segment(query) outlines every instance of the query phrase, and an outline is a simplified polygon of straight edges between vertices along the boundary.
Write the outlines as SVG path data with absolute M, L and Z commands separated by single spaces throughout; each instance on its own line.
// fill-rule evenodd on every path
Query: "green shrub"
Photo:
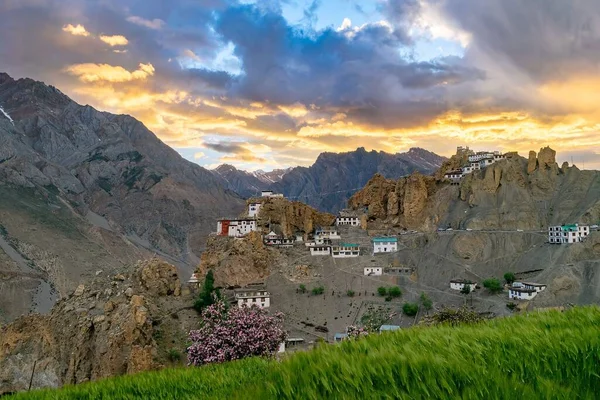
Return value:
M 402 292 L 400 288 L 396 286 L 392 287 L 391 286 L 388 290 L 388 295 L 394 298 L 398 298 L 398 297 L 402 296 Z
M 393 298 L 391 295 L 387 295 L 385 298 L 386 303 L 387 302 L 390 302 Z
M 181 353 L 176 349 L 170 349 L 168 352 L 168 357 L 171 362 L 179 362 L 181 359 Z
M 503 277 L 507 284 L 511 285 L 516 279 L 515 274 L 511 272 L 506 272 Z
M 355 295 L 355 291 L 351 290 L 348 290 L 347 292 L 347 296 L 350 297 L 354 297 Z
M 304 294 L 305 292 L 306 294 L 307 290 L 306 285 L 302 284 L 300 284 L 299 287 L 299 292 Z
M 380 297 L 381 295 L 382 297 L 387 295 L 387 288 L 383 287 L 379 287 L 377 290 L 377 291 Z
M 499 279 L 495 278 L 490 278 L 483 281 L 483 286 L 488 289 L 491 293 L 497 293 L 502 292 L 503 288 L 503 287 Z
M 420 296 L 420 300 L 423 307 L 426 311 L 430 311 L 433 306 L 433 303 L 431 299 L 431 298 L 428 297 L 425 292 L 422 292 Z
M 515 311 L 514 310 L 517 306 L 517 304 L 513 302 L 510 302 L 506 304 L 507 308 L 511 310 L 511 311 Z
M 415 316 L 417 313 L 419 309 L 419 305 L 415 303 L 410 303 L 408 302 L 404 304 L 402 309 L 404 314 L 408 316 Z
M 324 293 L 325 289 L 323 286 L 317 286 L 319 287 L 314 287 L 312 290 L 312 294 L 315 295 L 320 295 Z

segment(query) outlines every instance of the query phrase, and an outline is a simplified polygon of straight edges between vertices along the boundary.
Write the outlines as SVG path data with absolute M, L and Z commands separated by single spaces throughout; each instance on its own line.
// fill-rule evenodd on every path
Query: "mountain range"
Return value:
M 301 201 L 320 210 L 334 213 L 346 207 L 348 199 L 357 190 L 363 187 L 374 174 L 378 173 L 389 179 L 396 179 L 414 172 L 430 174 L 436 171 L 446 159 L 436 154 L 420 148 L 413 148 L 403 153 L 392 154 L 381 151 L 367 151 L 361 147 L 354 151 L 342 153 L 322 153 L 311 167 L 297 167 L 284 170 L 275 170 L 267 176 L 263 173 L 250 173 L 225 164 L 211 171 L 217 176 L 225 180 L 226 187 L 244 197 L 252 197 L 267 189 L 282 193 L 288 198 Z
M 214 220 L 220 216 L 239 214 L 245 205 L 237 194 L 224 188 L 213 173 L 185 159 L 162 142 L 139 121 L 127 115 L 115 115 L 77 104 L 56 88 L 30 79 L 15 80 L 6 74 L 0 74 L 0 220 L 0 275 L 0 320 L 30 311 L 46 311 L 54 299 L 68 293 L 74 284 L 103 270 L 120 267 L 147 255 L 158 254 L 189 273 L 197 264 L 207 236 L 214 228 Z

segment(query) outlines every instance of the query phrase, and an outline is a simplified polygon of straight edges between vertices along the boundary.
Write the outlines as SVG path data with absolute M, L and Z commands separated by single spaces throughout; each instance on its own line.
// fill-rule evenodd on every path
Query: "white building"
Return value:
M 496 162 L 501 160 L 506 159 L 506 155 L 499 152 L 500 151 L 489 152 L 485 151 L 481 152 L 473 153 L 468 156 L 468 162 L 470 163 L 462 168 L 462 175 L 461 177 L 474 171 L 483 169 L 490 165 L 494 164 Z
M 194 272 L 188 281 L 188 284 L 194 285 L 198 285 L 200 284 L 200 280 L 198 276 L 199 275 L 195 273 Z
M 222 219 L 218 220 L 217 225 L 217 234 L 221 236 L 242 237 L 253 231 L 257 231 L 257 221 L 254 219 L 245 218 L 247 219 Z
M 337 258 L 358 257 L 360 254 L 360 248 L 358 244 L 352 244 L 342 243 L 338 246 L 331 246 L 331 254 L 333 258 Z
M 372 239 L 374 249 L 373 254 L 379 253 L 383 253 L 396 252 L 398 249 L 398 239 L 395 237 L 376 237 Z
M 549 227 L 549 243 L 554 244 L 558 244 L 575 243 L 582 242 L 590 233 L 590 227 L 576 224 L 570 224 L 572 225 L 553 226 Z
M 467 284 L 470 288 L 471 293 L 472 292 L 476 289 L 477 283 L 464 279 L 455 279 L 450 281 L 450 287 L 451 289 L 461 291 Z
M 323 255 L 327 256 L 331 254 L 331 247 L 328 245 L 316 245 L 312 246 L 309 246 L 309 248 L 311 256 L 323 256 Z
M 279 247 L 293 247 L 294 243 L 295 243 L 296 239 L 295 237 L 291 238 L 286 238 L 281 235 L 278 235 L 272 231 L 268 235 L 263 236 L 263 242 L 265 245 Z
M 445 178 L 449 180 L 454 184 L 459 184 L 461 179 L 463 176 L 463 170 L 461 169 L 456 169 L 458 170 L 453 170 L 445 173 Z
M 337 229 L 331 228 L 320 228 L 322 229 L 317 229 L 315 232 L 315 237 L 325 238 L 332 239 L 341 239 L 341 237 Z
M 257 216 L 262 205 L 261 203 L 250 203 L 248 207 L 248 216 L 251 217 L 255 217 Z
M 514 286 L 509 288 L 509 299 L 526 300 L 530 300 L 534 298 L 537 294 L 538 293 L 536 290 L 532 289 L 527 289 L 523 287 L 514 287 Z
M 543 284 L 528 282 L 514 282 L 512 286 L 514 287 L 518 287 L 527 289 L 534 290 L 539 293 L 540 292 L 546 289 L 547 285 Z
M 267 190 L 261 192 L 261 197 L 275 197 L 280 198 L 284 197 L 283 194 L 274 193 L 273 191 Z
M 263 289 L 246 288 L 248 289 L 239 289 L 234 292 L 237 303 L 240 308 L 245 306 L 248 307 L 255 305 L 261 308 L 266 308 L 270 307 L 270 293 Z
M 337 216 L 335 222 L 336 226 L 342 226 L 346 225 L 355 226 L 360 226 L 360 218 L 356 216 Z
M 364 275 L 367 276 L 381 276 L 383 273 L 383 268 L 381 267 L 364 267 Z

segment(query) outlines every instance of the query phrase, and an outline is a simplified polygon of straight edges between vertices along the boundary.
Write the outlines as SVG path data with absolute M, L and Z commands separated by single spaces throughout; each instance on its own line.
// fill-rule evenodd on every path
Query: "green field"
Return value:
M 54 391 L 40 391 L 16 395 L 14 399 L 241 399 L 535 399 L 597 399 L 600 392 L 600 308 L 584 307 L 563 312 L 551 311 L 494 320 L 470 326 L 450 327 L 420 327 L 367 337 L 363 340 L 335 345 L 323 345 L 313 351 L 297 353 L 280 362 L 255 359 L 201 368 L 173 369 L 116 378 Z

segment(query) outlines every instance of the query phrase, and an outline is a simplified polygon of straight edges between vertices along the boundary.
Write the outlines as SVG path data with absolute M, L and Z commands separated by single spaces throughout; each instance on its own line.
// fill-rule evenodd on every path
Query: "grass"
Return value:
M 594 399 L 600 391 L 598 368 L 600 364 L 600 308 L 584 307 L 563 312 L 552 311 L 499 319 L 473 325 L 425 327 L 419 327 L 371 336 L 361 340 L 344 342 L 338 345 L 322 345 L 311 351 L 296 353 L 280 362 L 252 359 L 201 368 L 182 368 L 115 378 L 61 389 L 18 394 L 14 399 L 208 399 L 452 399 Z

